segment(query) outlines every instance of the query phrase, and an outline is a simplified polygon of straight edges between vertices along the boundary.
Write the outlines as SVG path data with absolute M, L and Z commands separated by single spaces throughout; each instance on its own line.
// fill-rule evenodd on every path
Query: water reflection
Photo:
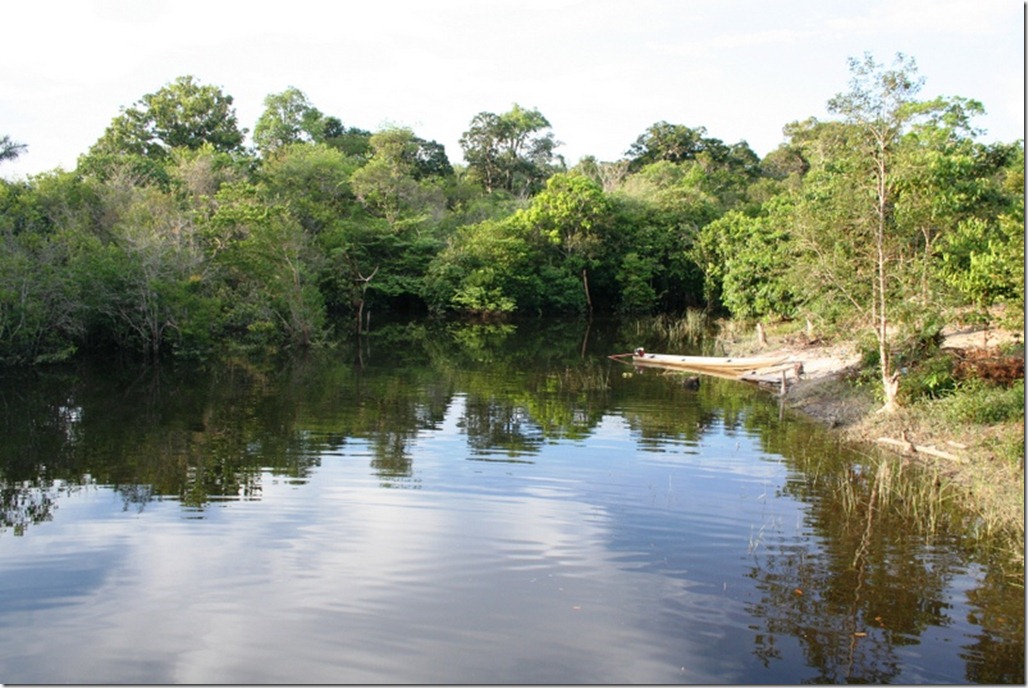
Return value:
M 616 331 L 592 330 L 584 359 L 580 331 L 522 332 L 512 326 L 465 329 L 404 326 L 350 349 L 266 366 L 243 363 L 192 371 L 103 366 L 8 377 L 0 383 L 3 531 L 0 535 L 0 675 L 21 682 L 352 682 L 954 682 L 1024 682 L 1023 602 L 1008 573 L 977 559 L 948 531 L 921 532 L 878 486 L 886 478 L 809 426 L 779 416 L 777 405 L 752 388 L 717 379 L 691 390 L 660 374 L 623 376 L 605 354 L 631 348 Z

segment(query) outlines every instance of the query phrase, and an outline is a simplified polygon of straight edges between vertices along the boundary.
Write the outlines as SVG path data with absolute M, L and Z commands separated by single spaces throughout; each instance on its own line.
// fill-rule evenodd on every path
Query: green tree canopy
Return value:
M 802 135 L 801 150 L 810 166 L 797 201 L 791 230 L 797 238 L 796 292 L 824 305 L 833 295 L 846 303 L 873 332 L 877 345 L 885 410 L 896 408 L 899 375 L 894 360 L 900 333 L 931 321 L 936 307 L 926 297 L 939 237 L 955 228 L 972 204 L 983 210 L 982 199 L 989 186 L 975 170 L 979 166 L 970 139 L 977 133 L 968 121 L 981 110 L 975 102 L 958 99 L 916 100 L 923 84 L 914 60 L 898 53 L 890 67 L 879 63 L 868 53 L 861 59 L 850 59 L 850 89 L 829 100 L 828 109 L 842 120 L 824 125 L 809 122 L 795 130 Z M 973 242 L 980 232 L 976 229 L 968 234 Z
M 611 205 L 599 184 L 585 175 L 561 173 L 550 177 L 544 190 L 533 199 L 531 206 L 520 214 L 528 224 L 548 242 L 560 249 L 565 269 L 581 275 L 583 294 L 589 311 L 593 311 L 593 302 L 589 286 L 589 270 L 597 264 L 603 245 L 602 240 L 611 219 Z
M 469 167 L 487 191 L 502 190 L 518 195 L 526 196 L 538 191 L 544 181 L 553 171 L 554 151 L 559 144 L 550 130 L 550 123 L 537 109 L 527 110 L 516 104 L 509 112 L 499 115 L 484 111 L 475 116 L 468 131 L 461 136 L 460 143 Z
M 245 129 L 239 129 L 232 98 L 216 86 L 199 84 L 192 76 L 183 76 L 153 93 L 145 95 L 134 105 L 123 109 L 87 154 L 87 160 L 94 161 L 128 155 L 165 159 L 173 148 L 197 149 L 206 144 L 216 151 L 234 153 L 242 151 Z
M 661 121 L 652 125 L 631 145 L 626 154 L 633 172 L 653 163 L 662 161 L 678 163 L 705 158 L 708 164 L 712 163 L 755 176 L 759 169 L 759 159 L 745 141 L 727 146 L 722 140 L 706 136 L 707 132 L 704 127 L 693 128 Z
M 384 218 L 393 226 L 402 219 L 442 215 L 445 208 L 445 196 L 441 188 L 433 180 L 452 171 L 442 146 L 419 138 L 407 128 L 395 128 L 382 131 L 372 136 L 370 142 L 374 152 L 369 162 L 353 174 L 352 185 L 358 198 L 370 212 Z
M 267 157 L 280 148 L 297 143 L 322 143 L 337 149 L 348 155 L 363 157 L 369 153 L 371 132 L 354 127 L 346 128 L 338 117 L 325 115 L 313 105 L 301 90 L 292 86 L 280 93 L 267 95 L 264 102 L 265 108 L 255 125 L 253 134 L 254 144 L 261 155 Z
M 749 217 L 738 211 L 730 211 L 701 230 L 690 252 L 703 267 L 705 278 L 705 298 L 709 304 L 722 303 L 735 318 L 751 319 L 769 316 L 790 317 L 795 314 L 796 303 L 786 278 L 790 262 L 791 238 L 785 228 L 788 223 L 788 204 L 785 198 L 779 197 L 766 204 L 765 209 L 771 216 Z M 784 214 L 785 220 L 778 218 Z
M 281 93 L 268 95 L 264 101 L 265 109 L 254 126 L 253 137 L 254 143 L 262 155 L 266 155 L 283 146 L 293 143 L 323 141 L 326 135 L 326 130 L 330 124 L 322 113 L 312 105 L 305 94 L 295 87 L 290 87 Z

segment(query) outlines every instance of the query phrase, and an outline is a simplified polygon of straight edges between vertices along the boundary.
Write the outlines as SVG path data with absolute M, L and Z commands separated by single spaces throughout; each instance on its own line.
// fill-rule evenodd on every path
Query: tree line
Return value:
M 1024 141 L 984 144 L 972 120 L 984 112 L 981 102 L 959 97 L 918 100 L 922 81 L 913 60 L 900 54 L 888 67 L 868 56 L 851 60 L 849 88 L 827 101 L 832 120 L 809 119 L 784 125 L 784 143 L 761 159 L 744 141 L 728 145 L 700 127 L 655 122 L 615 162 L 586 157 L 570 167 L 557 152 L 559 144 L 544 114 L 515 105 L 507 113 L 477 113 L 460 139 L 465 165 L 452 165 L 443 146 L 401 126 L 370 132 L 323 113 L 296 87 L 269 96 L 249 138 L 237 120 L 231 96 L 190 76 L 181 77 L 123 109 L 71 171 L 55 170 L 21 181 L 0 181 L 0 359 L 10 364 L 64 360 L 79 350 L 113 348 L 157 356 L 207 358 L 229 346 L 241 350 L 313 346 L 335 326 L 366 330 L 370 313 L 411 313 L 486 318 L 562 315 L 680 313 L 689 306 L 748 320 L 804 318 L 823 323 L 860 322 L 876 337 L 885 385 L 896 375 L 889 361 L 897 330 L 931 328 L 948 308 L 970 307 L 980 313 L 1003 301 L 1023 311 Z M 7 136 L 0 140 L 0 161 L 20 156 L 26 147 Z

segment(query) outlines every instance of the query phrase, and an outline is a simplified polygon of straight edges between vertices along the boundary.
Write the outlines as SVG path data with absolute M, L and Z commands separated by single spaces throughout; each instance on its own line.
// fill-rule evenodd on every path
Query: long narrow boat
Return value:
M 636 366 L 653 367 L 696 372 L 735 377 L 780 365 L 788 361 L 788 356 L 750 357 L 723 357 L 685 356 L 650 353 L 638 349 L 632 353 L 611 355 L 610 358 Z

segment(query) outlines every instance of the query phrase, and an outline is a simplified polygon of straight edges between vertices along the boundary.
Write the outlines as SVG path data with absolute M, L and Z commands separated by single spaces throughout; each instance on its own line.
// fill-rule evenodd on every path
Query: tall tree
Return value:
M 992 166 L 1002 162 L 1002 154 L 994 157 L 972 138 L 981 132 L 970 125 L 970 117 L 985 112 L 980 103 L 963 99 L 940 99 L 924 104 L 935 113 L 927 121 L 911 127 L 898 150 L 894 171 L 896 194 L 893 211 L 899 232 L 917 236 L 921 255 L 920 265 L 910 267 L 919 273 L 920 289 L 918 300 L 923 307 L 927 307 L 934 291 L 931 282 L 938 253 L 937 244 L 963 220 L 979 214 L 995 215 L 997 202 L 994 179 L 997 170 Z
M 708 165 L 713 164 L 754 176 L 758 173 L 759 159 L 744 140 L 730 145 L 715 137 L 708 137 L 706 127 L 693 128 L 661 121 L 652 125 L 631 145 L 626 154 L 633 172 L 653 163 L 662 161 L 679 163 L 701 159 Z
M 681 125 L 673 125 L 665 121 L 660 121 L 650 126 L 644 133 L 639 136 L 626 153 L 632 164 L 633 171 L 653 162 L 664 161 L 675 163 L 694 159 L 699 152 L 705 149 L 704 140 L 706 132 L 705 127 L 691 128 Z
M 311 258 L 313 238 L 290 213 L 286 205 L 289 199 L 267 198 L 260 188 L 246 182 L 223 185 L 217 195 L 217 209 L 204 229 L 209 239 L 212 269 L 219 273 L 224 291 L 226 329 L 238 342 L 264 344 L 276 340 L 285 346 L 306 347 L 319 338 L 325 322 L 325 302 L 317 286 Z
M 302 91 L 294 87 L 289 87 L 284 92 L 268 95 L 264 101 L 265 108 L 255 125 L 253 135 L 255 146 L 262 155 L 267 157 L 277 150 L 291 144 L 300 143 L 321 143 L 340 150 L 348 155 L 363 157 L 369 153 L 371 132 L 352 127 L 346 128 L 338 117 L 325 115 L 313 105 Z
M 868 53 L 861 59 L 850 59 L 850 89 L 829 100 L 828 111 L 841 116 L 843 128 L 824 127 L 825 161 L 807 174 L 794 228 L 803 252 L 798 270 L 806 284 L 805 293 L 832 291 L 844 298 L 869 323 L 877 345 L 885 412 L 896 410 L 900 374 L 894 362 L 894 351 L 900 327 L 908 324 L 912 303 L 922 312 L 923 308 L 916 300 L 920 290 L 917 225 L 897 220 L 897 208 L 905 196 L 902 181 L 910 183 L 904 165 L 920 158 L 908 150 L 919 143 L 917 137 L 905 137 L 919 123 L 938 115 L 945 104 L 915 100 L 923 85 L 914 60 L 898 53 L 891 67 L 880 64 Z
M 1025 251 L 1024 194 L 1024 155 L 1023 140 L 1008 148 L 1009 158 L 1004 161 L 1005 170 L 997 181 L 997 187 L 1008 201 L 995 213 L 964 217 L 954 229 L 941 236 L 939 253 L 941 258 L 937 269 L 942 282 L 979 309 L 979 315 L 987 324 L 991 318 L 989 310 L 996 302 L 1009 303 L 1005 319 L 1015 328 L 1023 328 L 1024 322 Z
M 86 162 L 96 163 L 126 155 L 132 155 L 165 160 L 173 148 L 197 149 L 207 143 L 217 152 L 241 152 L 246 130 L 239 128 L 232 97 L 223 93 L 219 87 L 197 83 L 192 76 L 182 76 L 155 92 L 143 96 L 135 105 L 123 109 L 87 154 Z
M 708 305 L 723 304 L 735 318 L 749 319 L 767 316 L 791 317 L 794 313 L 795 302 L 786 278 L 792 244 L 787 229 L 788 221 L 776 221 L 776 217 L 789 213 L 787 197 L 779 196 L 764 203 L 764 214 L 759 217 L 749 217 L 739 211 L 733 210 L 703 227 L 698 234 L 689 252 L 704 271 L 704 295 Z
M 593 311 L 593 302 L 589 286 L 589 269 L 597 260 L 602 244 L 602 235 L 611 215 L 611 207 L 599 184 L 584 175 L 562 173 L 550 177 L 544 190 L 534 198 L 532 204 L 521 216 L 550 244 L 560 249 L 567 270 L 580 275 L 584 297 L 590 316 Z
M 104 237 L 93 235 L 77 237 L 75 266 L 81 277 L 83 295 L 93 326 L 107 339 L 116 345 L 134 349 L 151 356 L 158 356 L 171 341 L 180 341 L 188 322 L 197 309 L 195 288 L 202 284 L 206 256 L 190 212 L 182 207 L 173 196 L 155 187 L 128 187 L 109 191 L 104 202 L 112 220 Z
M 874 249 L 871 313 L 879 349 L 879 359 L 885 402 L 884 411 L 895 410 L 899 373 L 893 370 L 889 327 L 890 323 L 889 272 L 892 268 L 889 252 L 890 231 L 893 225 L 892 207 L 893 179 L 892 163 L 898 141 L 913 112 L 910 104 L 923 85 L 923 79 L 917 76 L 916 62 L 898 53 L 892 70 L 876 62 L 870 54 L 865 54 L 864 60 L 850 59 L 851 82 L 849 91 L 838 95 L 829 101 L 828 108 L 830 112 L 842 115 L 847 122 L 856 126 L 861 132 L 859 153 L 864 163 L 864 183 L 870 186 L 873 193 L 869 216 L 867 220 Z
M 305 94 L 295 87 L 290 87 L 281 93 L 268 95 L 264 101 L 265 109 L 254 126 L 253 135 L 254 143 L 262 155 L 267 155 L 282 146 L 294 143 L 320 141 L 324 139 L 328 123 L 326 118 L 317 108 L 312 105 Z
M 353 174 L 352 185 L 357 197 L 371 213 L 385 218 L 392 227 L 402 219 L 410 219 L 420 216 L 441 215 L 445 207 L 445 198 L 441 189 L 431 181 L 429 174 L 448 169 L 452 172 L 441 146 L 427 142 L 415 136 L 411 130 L 403 128 L 383 130 L 370 138 L 374 154 L 369 162 Z
M 355 210 L 354 195 L 351 186 L 351 176 L 359 163 L 338 150 L 323 144 L 292 144 L 280 148 L 275 156 L 265 161 L 260 170 L 262 186 L 273 202 L 288 207 L 290 215 L 297 219 L 309 234 L 318 234 L 328 230 Z
M 472 121 L 469 130 L 462 135 L 460 143 L 469 167 L 488 191 L 504 190 L 516 195 L 527 196 L 539 190 L 545 180 L 553 171 L 554 151 L 559 144 L 550 130 L 550 123 L 537 109 L 527 110 L 516 104 L 509 112 L 499 115 L 488 112 L 479 113 Z

